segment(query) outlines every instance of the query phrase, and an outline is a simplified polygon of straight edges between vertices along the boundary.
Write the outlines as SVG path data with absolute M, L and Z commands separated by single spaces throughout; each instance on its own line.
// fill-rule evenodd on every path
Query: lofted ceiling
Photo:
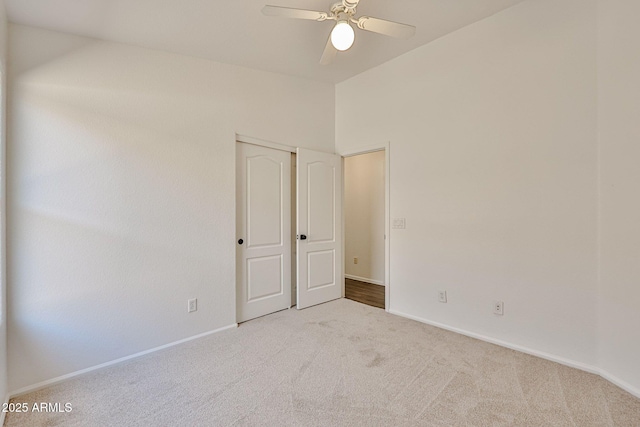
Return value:
M 261 9 L 264 4 L 327 11 L 335 0 L 69 0 L 4 0 L 10 22 L 209 59 L 216 61 L 323 81 L 337 83 L 385 62 L 453 31 L 492 15 L 524 0 L 360 0 L 356 16 L 366 15 L 417 26 L 416 36 L 408 40 L 395 39 L 356 29 L 356 41 L 351 49 L 340 54 L 332 64 L 325 66 L 318 64 L 332 26 L 332 21 L 318 22 L 262 16 Z

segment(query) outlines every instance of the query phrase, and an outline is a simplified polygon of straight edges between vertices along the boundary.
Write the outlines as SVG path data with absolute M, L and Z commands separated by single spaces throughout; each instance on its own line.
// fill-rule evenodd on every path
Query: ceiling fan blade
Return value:
M 363 16 L 357 20 L 357 26 L 361 29 L 389 36 L 400 38 L 407 39 L 415 35 L 416 27 L 409 25 L 386 20 L 365 16 Z
M 325 21 L 328 17 L 328 13 L 324 12 L 291 8 L 277 6 L 267 5 L 262 8 L 262 12 L 264 15 L 290 18 L 299 19 L 303 19 L 319 21 Z
M 333 45 L 331 41 L 331 37 L 329 36 L 328 40 L 323 53 L 321 60 L 320 59 L 320 64 L 324 65 L 328 65 L 329 64 L 334 60 L 336 56 L 338 51 L 337 50 Z

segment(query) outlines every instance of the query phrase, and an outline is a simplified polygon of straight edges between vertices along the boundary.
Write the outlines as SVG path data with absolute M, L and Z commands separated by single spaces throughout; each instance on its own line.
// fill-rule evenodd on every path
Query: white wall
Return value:
M 638 167 L 639 60 L 638 4 L 625 0 L 599 0 L 596 16 L 595 0 L 527 1 L 336 86 L 336 144 L 340 152 L 391 140 L 391 217 L 407 217 L 407 230 L 394 230 L 391 236 L 391 310 L 590 365 L 597 365 L 629 388 L 640 390 L 639 348 L 640 206 L 637 199 Z M 8 165 L 10 390 L 233 323 L 234 314 L 234 132 L 288 144 L 332 151 L 334 104 L 332 86 L 202 60 L 18 26 L 11 27 L 11 69 Z M 495 299 L 505 300 L 505 317 L 489 313 Z M 199 297 L 199 312 L 186 315 L 186 298 Z M 448 290 L 449 304 L 436 303 L 438 289 Z M 5 21 L 0 15 L 0 50 Z M 7 390 L 0 377 L 0 396 Z M 0 375 L 5 371 L 0 351 Z
M 6 223 L 5 219 L 6 203 L 6 162 L 5 158 L 6 148 L 6 73 L 8 32 L 7 27 L 7 21 L 4 0 L 0 0 L 0 402 L 3 402 L 8 393 L 7 370 L 7 349 L 6 284 Z M 4 412 L 0 416 L 0 422 L 4 421 Z
M 329 151 L 334 149 L 334 91 L 331 85 L 192 58 L 20 26 L 10 26 L 10 132 L 8 141 L 9 253 L 9 386 L 12 391 L 52 378 L 235 323 L 235 170 L 235 132 L 290 145 Z M 198 298 L 198 312 L 187 315 L 187 298 Z
M 599 9 L 598 32 L 598 56 L 599 118 L 601 219 L 600 223 L 601 253 L 599 329 L 599 346 L 600 364 L 609 374 L 635 388 L 636 394 L 640 396 L 640 170 L 640 129 L 638 122 L 640 115 L 640 27 L 637 20 L 640 15 L 640 2 L 626 0 L 600 0 L 598 4 Z
M 385 165 L 385 151 L 379 151 L 370 153 L 344 158 L 345 254 L 345 273 L 350 276 L 365 279 L 373 283 L 384 284 L 385 276 L 385 244 L 384 240 L 385 226 L 385 179 L 384 175 Z M 354 257 L 358 257 L 358 264 L 354 264 Z
M 536 0 L 522 3 L 337 85 L 336 92 L 336 144 L 339 152 L 391 140 L 391 218 L 406 218 L 406 230 L 391 230 L 390 308 L 393 312 L 405 314 L 589 366 L 596 364 L 597 161 L 596 108 L 596 9 L 594 0 Z M 504 300 L 504 316 L 492 315 L 492 302 Z M 448 291 L 448 304 L 438 303 L 437 290 Z

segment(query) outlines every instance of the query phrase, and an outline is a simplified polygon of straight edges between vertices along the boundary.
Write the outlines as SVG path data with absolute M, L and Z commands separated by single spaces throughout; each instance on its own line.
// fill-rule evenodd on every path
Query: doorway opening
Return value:
M 388 176 L 387 159 L 388 151 L 387 147 L 344 155 L 344 180 L 345 268 L 345 297 L 372 306 L 385 309 L 389 308 L 387 245 L 388 203 Z

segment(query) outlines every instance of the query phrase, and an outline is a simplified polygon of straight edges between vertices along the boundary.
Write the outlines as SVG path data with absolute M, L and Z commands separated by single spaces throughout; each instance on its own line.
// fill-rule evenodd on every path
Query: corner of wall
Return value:
M 6 300 L 6 186 L 6 113 L 7 65 L 8 24 L 4 0 L 0 0 L 0 92 L 1 96 L 0 103 L 0 197 L 0 396 L 6 396 L 4 403 L 8 401 L 7 360 L 7 329 L 6 324 L 7 320 L 6 311 L 7 307 Z M 0 426 L 4 423 L 4 413 L 0 413 Z
M 598 210 L 598 276 L 597 351 L 598 363 L 603 377 L 640 398 L 640 367 L 637 362 L 640 351 L 640 331 L 637 327 L 640 321 L 640 290 L 637 279 L 640 275 L 640 266 L 637 261 L 637 255 L 640 251 L 640 230 L 637 219 L 640 214 L 640 203 L 636 197 L 640 175 L 637 163 L 640 156 L 640 147 L 637 143 L 638 134 L 637 117 L 640 112 L 640 103 L 636 95 L 640 82 L 640 59 L 634 54 L 640 47 L 640 30 L 636 24 L 636 18 L 640 12 L 640 4 L 621 0 L 597 0 L 597 78 Z

